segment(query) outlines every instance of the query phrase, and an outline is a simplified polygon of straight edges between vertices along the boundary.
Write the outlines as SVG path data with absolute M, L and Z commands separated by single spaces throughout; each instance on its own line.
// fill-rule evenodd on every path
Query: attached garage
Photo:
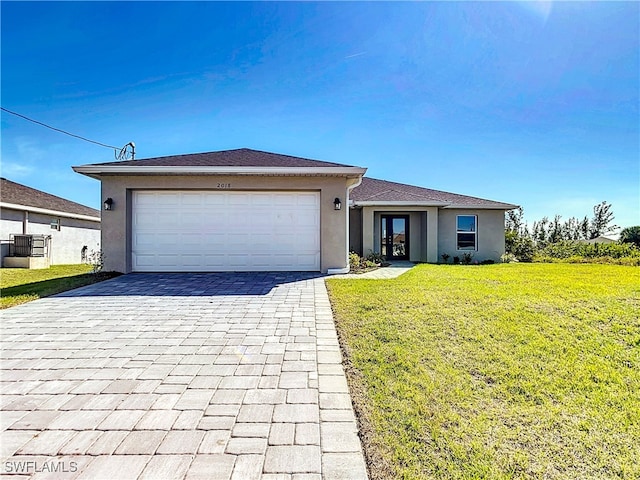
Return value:
M 104 269 L 121 272 L 310 271 L 332 274 L 348 272 L 348 208 L 349 191 L 360 183 L 366 169 L 352 166 L 248 149 L 231 150 L 112 162 L 74 167 L 75 171 L 100 180 L 103 204 L 101 243 L 105 259 Z
M 316 191 L 293 192 L 283 191 L 177 191 L 132 191 L 131 259 L 133 271 L 142 272 L 245 271 L 320 271 L 320 193 Z

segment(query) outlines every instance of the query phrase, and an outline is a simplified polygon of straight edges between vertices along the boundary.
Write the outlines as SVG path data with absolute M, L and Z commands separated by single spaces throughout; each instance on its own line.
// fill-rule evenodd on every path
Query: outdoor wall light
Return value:
M 337 210 L 341 210 L 341 205 L 342 207 L 341 201 L 340 199 L 336 197 L 334 200 L 334 209 Z
M 113 209 L 113 203 L 114 203 L 113 199 L 109 197 L 104 202 L 104 210 L 109 211 Z

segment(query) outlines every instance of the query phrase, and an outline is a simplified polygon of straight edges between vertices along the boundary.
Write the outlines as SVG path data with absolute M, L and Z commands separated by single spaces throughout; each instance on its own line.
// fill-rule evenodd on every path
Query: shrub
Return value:
M 570 257 L 584 257 L 588 258 L 609 257 L 613 258 L 632 257 L 640 257 L 640 249 L 629 243 L 625 244 L 611 243 L 607 244 L 603 243 L 584 243 L 569 241 L 562 241 L 547 245 L 538 252 L 539 256 L 547 256 L 558 259 L 567 259 Z
M 634 226 L 628 227 L 623 229 L 620 233 L 620 243 L 630 243 L 635 245 L 635 246 L 640 248 L 640 226 Z
M 591 244 L 569 241 L 563 241 L 550 244 L 539 250 L 534 257 L 535 262 L 595 263 L 608 263 L 635 266 L 640 264 L 640 250 L 631 243 L 622 244 L 614 243 L 595 243 Z
M 355 270 L 359 268 L 361 263 L 361 258 L 358 254 L 354 252 L 350 252 L 349 255 L 349 262 L 350 270 Z
M 92 273 L 96 274 L 103 270 L 104 265 L 105 256 L 102 250 L 92 250 L 87 257 L 87 263 L 92 266 Z
M 518 262 L 518 260 L 515 254 L 511 253 L 506 253 L 502 255 L 501 258 L 502 263 L 511 263 Z
M 373 263 L 373 264 L 380 265 L 385 262 L 385 258 L 379 253 L 371 251 L 369 251 L 371 252 L 367 255 L 366 260 Z
M 374 268 L 379 266 L 379 264 L 372 261 L 368 258 L 360 257 L 356 252 L 349 252 L 349 262 L 350 270 L 355 272 L 364 271 Z
M 473 258 L 473 254 L 466 252 L 462 254 L 461 262 L 462 264 L 467 265 L 471 264 Z
M 525 262 L 529 262 L 533 261 L 535 250 L 535 245 L 533 240 L 528 236 L 522 236 L 517 234 L 519 233 L 512 231 L 507 231 L 505 234 L 505 252 L 514 255 L 518 261 Z
M 442 260 L 443 258 L 443 263 L 448 263 L 448 259 L 450 258 L 450 255 L 446 253 L 443 253 L 441 256 Z
M 453 263 L 455 264 L 459 264 L 460 262 L 460 257 L 456 256 L 454 256 L 453 259 Z

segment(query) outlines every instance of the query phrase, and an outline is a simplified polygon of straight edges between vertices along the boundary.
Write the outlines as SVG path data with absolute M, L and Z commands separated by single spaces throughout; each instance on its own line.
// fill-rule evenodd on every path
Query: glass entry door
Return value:
M 381 218 L 381 254 L 388 260 L 408 260 L 409 256 L 409 247 L 408 243 L 409 235 L 408 229 L 409 225 L 409 217 L 396 215 L 383 215 Z

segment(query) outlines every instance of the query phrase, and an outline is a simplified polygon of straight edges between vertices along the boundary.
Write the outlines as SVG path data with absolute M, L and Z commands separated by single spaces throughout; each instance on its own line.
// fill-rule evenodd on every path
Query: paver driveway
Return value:
M 333 320 L 323 279 L 313 274 L 132 274 L 2 311 L 2 399 L 1 474 L 19 474 L 10 478 L 207 479 L 351 479 L 366 478 L 366 470 L 344 374 Z

